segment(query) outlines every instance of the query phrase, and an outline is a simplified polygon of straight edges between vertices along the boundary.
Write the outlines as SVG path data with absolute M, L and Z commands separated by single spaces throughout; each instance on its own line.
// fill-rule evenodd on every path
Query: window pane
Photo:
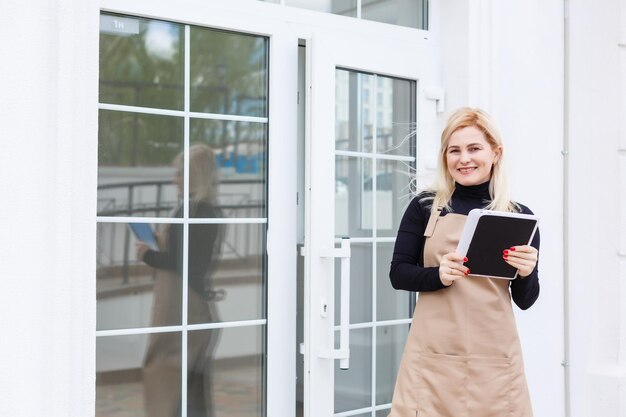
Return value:
M 372 263 L 373 255 L 372 244 L 351 243 L 350 272 L 350 323 L 360 323 L 372 321 Z M 341 301 L 340 297 L 341 269 L 341 259 L 335 259 L 335 324 L 339 325 L 340 321 L 340 309 Z
M 124 17 L 102 13 L 100 25 L 100 103 L 106 103 L 169 109 L 183 109 L 184 47 L 184 30 L 182 25 L 174 23 L 133 17 Z
M 181 334 L 177 332 L 146 335 L 139 335 L 100 337 L 96 339 L 96 417 L 152 416 L 161 415 L 180 416 L 181 395 Z
M 390 283 L 389 274 L 390 265 L 394 243 L 377 243 L 377 250 L 377 321 L 401 319 L 411 318 L 412 313 L 409 309 L 409 301 L 410 293 L 406 291 L 394 290 Z
M 324 12 L 346 16 L 357 17 L 357 0 L 330 0 L 326 1 L 314 0 L 286 0 L 285 4 L 289 6 Z
M 377 235 L 381 237 L 392 237 L 396 235 L 400 221 L 411 197 L 410 185 L 413 169 L 408 162 L 404 161 L 384 160 L 381 159 L 376 161 L 376 199 Z
M 265 327 L 238 327 L 230 328 L 196 331 L 189 332 L 188 358 L 188 416 L 259 417 L 263 415 L 264 406 L 264 365 L 265 351 L 263 337 Z
M 191 110 L 196 112 L 263 117 L 267 117 L 268 83 L 268 43 L 267 38 L 196 27 L 191 28 L 191 68 L 190 72 L 191 86 Z
M 362 0 L 362 18 L 379 22 L 427 30 L 428 28 L 428 0 L 404 1 L 406 0 Z
M 363 152 L 373 152 L 372 140 L 376 112 L 375 97 L 375 79 L 373 75 L 338 69 L 336 73 L 336 149 Z
M 214 156 L 219 186 L 215 187 L 214 193 L 223 217 L 231 217 L 260 218 L 266 216 L 267 159 L 267 125 L 263 123 L 257 123 L 196 119 L 190 121 L 191 142 L 195 144 L 206 144 L 211 148 Z
M 97 329 L 102 330 L 154 326 L 181 325 L 182 307 L 181 273 L 182 269 L 182 224 L 173 224 L 145 225 L 152 228 L 161 248 L 160 250 L 150 250 L 143 257 L 143 261 L 138 259 L 136 248 L 137 238 L 125 223 L 97 223 Z
M 264 264 L 263 259 L 265 251 L 265 224 L 190 224 L 189 257 L 189 295 L 188 316 L 190 324 L 201 323 L 257 319 L 265 318 L 263 305 L 265 293 Z
M 173 182 L 176 172 L 172 162 L 183 149 L 183 118 L 101 110 L 99 118 L 98 185 L 98 216 L 150 216 L 157 217 L 172 216 L 171 210 L 176 206 L 178 191 Z M 180 212 L 175 217 L 181 217 Z
M 376 403 L 378 405 L 390 403 L 392 398 L 395 383 L 405 343 L 408 333 L 409 326 L 407 325 L 387 326 L 377 327 L 377 357 L 376 370 L 377 374 L 376 389 L 377 394 Z
M 378 76 L 377 123 L 377 152 L 386 154 L 408 156 L 413 156 L 415 137 L 413 133 L 415 128 L 413 106 L 413 92 L 415 83 L 411 81 Z
M 339 361 L 335 361 L 335 392 L 334 396 L 335 412 L 336 413 L 363 408 L 371 406 L 372 390 L 372 328 L 366 328 L 364 329 L 356 329 L 350 331 L 350 366 L 348 370 L 341 370 L 339 367 Z M 339 339 L 339 332 L 335 332 L 336 345 Z
M 336 156 L 335 171 L 335 235 L 339 237 L 349 236 L 354 237 L 372 236 L 372 213 L 373 209 L 372 190 L 372 164 L 371 159 Z

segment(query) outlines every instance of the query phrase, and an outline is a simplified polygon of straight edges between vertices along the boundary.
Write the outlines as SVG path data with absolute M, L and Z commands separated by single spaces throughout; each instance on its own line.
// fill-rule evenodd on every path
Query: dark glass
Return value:
M 407 1 L 401 0 L 362 0 L 362 18 L 368 20 L 413 28 L 428 30 L 428 0 Z
M 171 332 L 158 334 L 97 337 L 96 344 L 96 417 L 151 416 L 160 415 L 164 412 L 169 416 L 176 417 L 181 415 L 181 332 Z
M 183 119 L 175 117 L 101 110 L 99 120 L 98 163 L 98 199 L 97 212 L 99 216 L 131 216 L 172 217 L 172 210 L 176 207 L 179 191 L 173 182 L 177 171 L 173 164 L 173 160 L 183 149 Z M 175 217 L 181 217 L 182 213 L 177 213 Z
M 264 310 L 263 306 L 265 290 L 264 265 L 265 241 L 265 224 L 190 224 L 189 256 L 189 290 L 188 319 L 190 324 L 258 319 L 264 318 Z
M 394 243 L 379 243 L 377 245 L 377 270 L 376 274 L 377 286 L 377 310 L 376 315 L 377 321 L 403 319 L 410 318 L 412 313 L 409 310 L 409 292 L 396 290 L 391 285 L 389 277 L 390 262 L 391 262 Z
M 205 28 L 191 27 L 190 77 L 191 83 L 191 111 L 196 112 L 260 117 L 267 117 L 268 87 L 268 38 Z
M 391 402 L 394 387 L 405 343 L 408 333 L 408 324 L 406 325 L 383 326 L 376 328 L 376 346 L 377 350 L 376 371 L 377 378 L 376 383 L 376 405 L 387 404 Z
M 137 260 L 136 247 L 137 238 L 126 223 L 97 223 L 97 330 L 117 329 L 156 326 L 180 325 L 182 315 L 182 224 L 168 224 L 150 225 L 160 245 L 159 250 L 152 250 L 144 256 L 144 261 Z
M 105 103 L 178 110 L 183 110 L 184 54 L 184 26 L 176 23 L 133 17 L 120 16 L 102 13 L 101 18 L 100 41 L 100 102 Z
M 366 328 L 364 329 L 356 329 L 350 331 L 350 366 L 348 370 L 343 370 L 339 368 L 339 361 L 335 361 L 334 369 L 335 383 L 334 403 L 335 407 L 335 413 L 364 408 L 371 406 L 372 396 L 372 328 Z M 339 341 L 339 332 L 335 332 L 335 340 Z
M 371 322 L 373 318 L 372 305 L 372 266 L 373 252 L 371 243 L 351 243 L 350 272 L 350 323 L 356 323 Z M 335 262 L 335 322 L 338 326 L 340 322 L 340 292 L 341 262 L 338 258 Z
M 372 223 L 373 203 L 372 196 L 372 161 L 368 158 L 349 157 L 338 155 L 335 160 L 335 236 L 342 237 L 346 236 L 353 237 L 373 236 Z
M 414 171 L 409 161 L 399 161 L 380 159 L 376 163 L 376 192 L 375 197 L 376 203 L 376 218 L 377 236 L 382 237 L 395 237 L 404 212 L 410 201 L 411 195 L 410 181 Z
M 219 185 L 215 190 L 215 196 L 221 209 L 221 216 L 229 218 L 235 217 L 256 218 L 266 217 L 267 169 L 267 125 L 263 123 L 256 123 L 199 119 L 192 119 L 190 125 L 192 144 L 206 144 L 213 150 Z
M 189 332 L 188 349 L 188 385 L 187 390 L 188 416 L 217 416 L 262 417 L 264 408 L 264 365 L 265 351 L 263 337 L 265 328 L 255 326 L 205 330 Z

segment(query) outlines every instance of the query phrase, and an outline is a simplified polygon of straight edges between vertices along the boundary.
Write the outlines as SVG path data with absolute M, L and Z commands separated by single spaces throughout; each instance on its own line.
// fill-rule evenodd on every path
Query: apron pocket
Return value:
M 479 357 L 468 357 L 467 409 L 468 417 L 503 417 L 510 416 L 512 412 L 510 398 L 511 386 L 513 379 L 511 360 L 507 358 Z
M 419 370 L 420 378 L 418 402 L 419 417 L 465 417 L 466 407 L 467 358 L 460 356 L 430 353 L 420 353 Z

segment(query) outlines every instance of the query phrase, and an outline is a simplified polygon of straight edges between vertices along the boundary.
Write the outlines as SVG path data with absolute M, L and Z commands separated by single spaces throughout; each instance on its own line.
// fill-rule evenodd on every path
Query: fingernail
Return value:
M 510 249 L 511 251 L 515 251 L 515 247 L 511 247 Z
M 503 257 L 505 260 L 508 259 L 508 255 L 503 255 Z
M 468 269 L 465 273 L 465 275 L 469 275 L 470 274 L 470 270 Z
M 509 252 L 510 251 L 505 249 L 503 252 L 504 255 L 508 255 Z
M 466 262 L 468 261 L 468 258 L 466 257 L 464 257 L 463 261 Z

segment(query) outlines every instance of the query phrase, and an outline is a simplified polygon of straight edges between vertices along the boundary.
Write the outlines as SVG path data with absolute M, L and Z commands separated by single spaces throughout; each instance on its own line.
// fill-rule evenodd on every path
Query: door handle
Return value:
M 340 338 L 339 349 L 322 349 L 319 357 L 336 359 L 340 359 L 340 369 L 346 370 L 349 369 L 349 359 L 350 355 L 349 344 L 349 339 L 350 335 L 349 330 L 350 298 L 350 256 L 351 258 L 350 239 L 347 237 L 342 238 L 340 247 L 321 251 L 320 257 L 333 258 L 341 258 L 340 295 Z M 324 299 L 321 304 L 325 304 Z

